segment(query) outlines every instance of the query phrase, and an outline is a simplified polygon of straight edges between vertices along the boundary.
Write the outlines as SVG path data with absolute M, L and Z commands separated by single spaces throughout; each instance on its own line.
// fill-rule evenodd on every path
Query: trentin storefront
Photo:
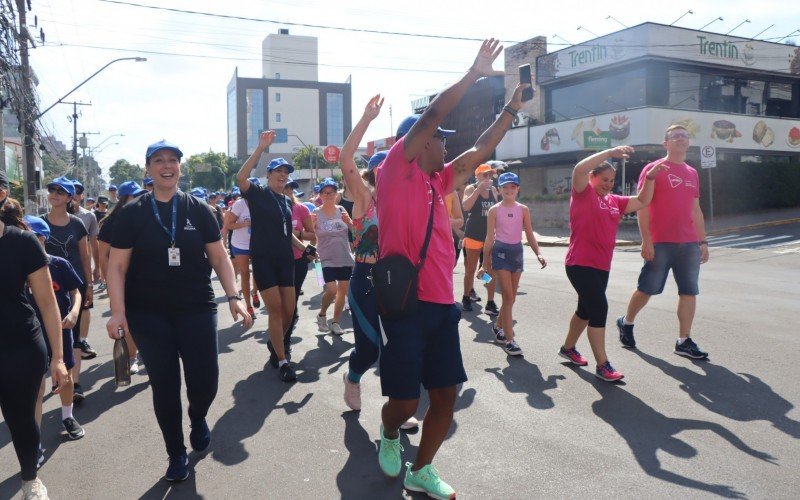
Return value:
M 556 195 L 569 192 L 569 179 L 573 165 L 596 149 L 625 144 L 636 146 L 638 152 L 626 165 L 625 181 L 634 187 L 642 166 L 663 155 L 663 132 L 670 124 L 683 124 L 689 131 L 693 142 L 688 161 L 699 169 L 699 145 L 716 145 L 719 163 L 714 173 L 714 198 L 735 196 L 718 185 L 716 177 L 725 178 L 725 166 L 741 169 L 745 164 L 755 172 L 774 163 L 800 162 L 800 47 L 753 40 L 650 23 L 640 25 L 538 57 L 536 67 L 536 81 L 544 102 L 544 116 L 538 118 L 542 125 L 512 129 L 497 148 L 497 157 L 506 160 L 520 160 L 524 187 L 535 194 Z M 703 176 L 700 184 L 707 184 L 707 176 Z

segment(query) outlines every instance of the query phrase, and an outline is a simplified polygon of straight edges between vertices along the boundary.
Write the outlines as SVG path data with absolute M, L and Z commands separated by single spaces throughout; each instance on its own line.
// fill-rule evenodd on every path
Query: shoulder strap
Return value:
M 431 205 L 431 209 L 428 220 L 426 232 L 425 239 L 420 252 L 420 259 L 418 265 L 416 266 L 418 270 L 423 267 L 431 237 L 432 233 L 432 229 L 434 217 L 434 211 L 436 204 L 436 191 L 431 184 L 432 200 Z

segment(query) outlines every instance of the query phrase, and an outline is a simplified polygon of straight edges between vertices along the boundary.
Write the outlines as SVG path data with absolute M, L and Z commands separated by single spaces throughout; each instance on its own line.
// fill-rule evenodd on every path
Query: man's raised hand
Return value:
M 365 108 L 364 115 L 367 119 L 374 120 L 378 116 L 381 110 L 384 100 L 379 93 L 371 98 Z
M 264 149 L 268 148 L 275 141 L 276 135 L 275 131 L 271 130 L 269 130 L 262 132 L 259 141 L 259 146 Z
M 498 40 L 491 38 L 493 39 L 484 40 L 473 64 L 471 69 L 475 70 L 480 76 L 501 76 L 505 74 L 503 70 L 495 70 L 492 68 L 492 64 L 503 50 L 503 47 Z

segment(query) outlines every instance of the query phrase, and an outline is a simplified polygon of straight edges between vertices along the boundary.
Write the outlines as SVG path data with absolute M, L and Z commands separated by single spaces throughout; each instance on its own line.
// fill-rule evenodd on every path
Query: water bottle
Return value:
M 117 388 L 130 385 L 131 381 L 129 351 L 124 336 L 124 331 L 120 328 L 117 333 L 122 336 L 114 341 L 113 354 L 115 373 L 115 380 Z
M 321 263 L 319 260 L 315 260 L 314 263 L 314 267 L 317 280 L 319 286 L 324 286 L 325 283 Z

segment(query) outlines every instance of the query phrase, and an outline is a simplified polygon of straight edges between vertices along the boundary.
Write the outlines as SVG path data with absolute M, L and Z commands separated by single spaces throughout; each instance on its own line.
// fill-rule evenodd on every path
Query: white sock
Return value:
M 685 337 L 687 338 L 678 338 L 677 343 L 678 345 L 682 345 L 689 337 Z
M 634 325 L 634 323 L 627 320 L 625 316 L 623 316 L 623 324 L 626 325 Z
M 73 405 L 71 404 L 68 406 L 62 406 L 61 408 L 62 420 L 73 417 L 72 411 L 73 409 Z
M 288 361 L 284 359 L 285 360 L 280 360 L 278 363 L 279 367 L 280 367 L 288 363 Z

